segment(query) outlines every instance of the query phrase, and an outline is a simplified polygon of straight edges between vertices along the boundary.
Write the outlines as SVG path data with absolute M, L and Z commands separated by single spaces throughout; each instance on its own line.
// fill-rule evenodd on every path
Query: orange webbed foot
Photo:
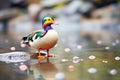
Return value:
M 38 62 L 39 64 L 41 60 L 47 58 L 47 56 L 40 56 L 42 55 L 38 56 Z

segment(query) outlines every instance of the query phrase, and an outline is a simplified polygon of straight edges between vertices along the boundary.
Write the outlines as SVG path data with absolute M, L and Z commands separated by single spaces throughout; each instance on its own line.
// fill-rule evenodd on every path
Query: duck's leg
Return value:
M 49 48 L 47 51 L 47 62 L 49 62 L 49 57 L 55 57 L 55 55 L 54 54 L 50 54 L 49 52 Z
M 49 50 L 47 50 L 47 62 L 49 62 L 49 58 L 50 54 L 49 55 Z
M 41 60 L 46 58 L 46 56 L 42 56 L 40 53 L 40 49 L 38 49 L 38 62 L 39 64 Z

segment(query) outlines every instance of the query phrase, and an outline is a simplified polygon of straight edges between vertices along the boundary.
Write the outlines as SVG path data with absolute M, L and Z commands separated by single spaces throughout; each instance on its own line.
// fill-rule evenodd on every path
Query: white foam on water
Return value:
M 11 63 L 18 62 L 22 62 L 30 60 L 30 56 L 27 52 L 23 52 L 17 51 L 15 52 L 11 52 L 0 54 L 0 61 L 3 61 L 7 63 Z

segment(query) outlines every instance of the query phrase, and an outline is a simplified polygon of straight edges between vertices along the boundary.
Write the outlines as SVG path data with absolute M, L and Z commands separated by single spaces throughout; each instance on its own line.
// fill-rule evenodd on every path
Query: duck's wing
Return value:
M 33 31 L 33 32 L 22 38 L 24 39 L 21 39 L 25 42 L 30 42 L 31 41 L 32 43 L 34 39 L 41 38 L 45 35 L 46 32 L 38 30 L 37 31 Z

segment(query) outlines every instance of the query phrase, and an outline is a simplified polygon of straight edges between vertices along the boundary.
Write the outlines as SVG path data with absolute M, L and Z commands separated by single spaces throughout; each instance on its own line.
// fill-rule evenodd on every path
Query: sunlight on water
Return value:
M 10 50 L 15 51 L 17 49 L 15 47 L 11 47 Z
M 110 48 L 111 47 L 107 46 L 106 45 L 105 50 L 109 50 Z
M 108 72 L 112 75 L 116 75 L 117 74 L 117 70 L 116 69 L 112 69 Z
M 67 51 L 67 54 L 70 50 L 70 48 L 65 48 L 66 49 L 64 49 L 66 53 Z
M 69 71 L 74 71 L 75 69 L 76 68 L 72 65 L 69 65 L 68 68 Z
M 78 63 L 80 60 L 80 58 L 76 56 L 74 56 L 72 60 L 73 63 Z
M 101 46 L 102 42 L 101 40 L 97 40 L 96 42 L 99 46 L 100 44 Z
M 65 77 L 64 73 L 60 72 L 59 72 L 55 74 L 55 80 L 64 80 L 65 78 Z
M 120 57 L 118 55 L 117 57 L 116 55 L 115 60 L 120 60 Z
M 105 60 L 101 61 L 104 63 L 108 63 L 109 62 Z
M 89 73 L 93 74 L 97 72 L 96 68 L 89 68 L 88 71 Z
M 95 59 L 96 57 L 93 55 L 91 55 L 87 58 L 91 59 Z

